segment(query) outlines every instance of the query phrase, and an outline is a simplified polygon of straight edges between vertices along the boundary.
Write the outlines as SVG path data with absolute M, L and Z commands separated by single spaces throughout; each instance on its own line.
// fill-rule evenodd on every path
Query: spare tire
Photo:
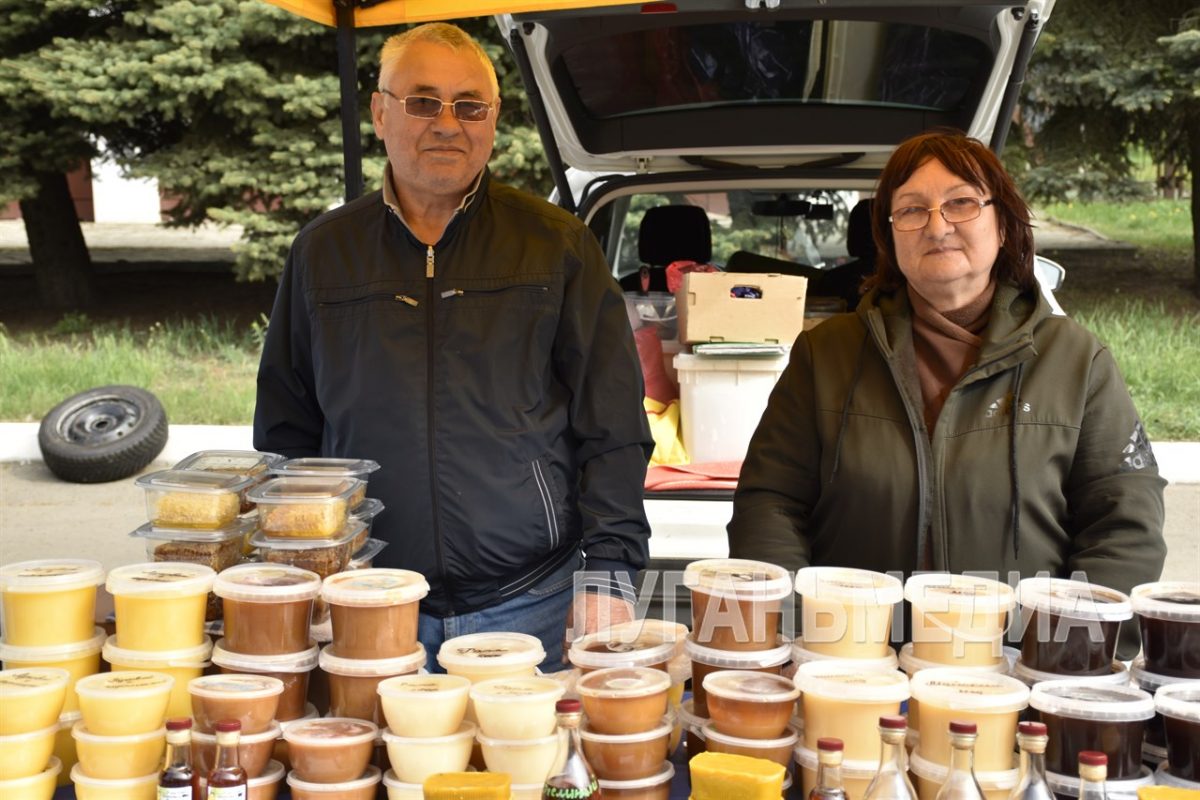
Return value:
M 95 388 L 70 397 L 53 408 L 41 421 L 38 442 L 45 464 L 61 480 L 79 483 L 110 482 L 131 476 L 144 468 L 164 449 L 168 435 L 168 420 L 163 406 L 153 394 L 138 387 L 115 385 Z

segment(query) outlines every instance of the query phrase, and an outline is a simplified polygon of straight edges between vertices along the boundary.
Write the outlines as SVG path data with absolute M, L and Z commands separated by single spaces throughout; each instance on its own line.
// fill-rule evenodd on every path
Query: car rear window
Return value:
M 593 118 L 609 118 L 674 108 L 703 108 L 742 104 L 790 104 L 875 106 L 951 112 L 975 101 L 991 68 L 991 55 L 985 43 L 961 33 L 911 24 L 857 20 L 813 20 L 809 19 L 697 24 L 618 33 L 578 42 L 562 52 L 561 63 L 583 106 Z

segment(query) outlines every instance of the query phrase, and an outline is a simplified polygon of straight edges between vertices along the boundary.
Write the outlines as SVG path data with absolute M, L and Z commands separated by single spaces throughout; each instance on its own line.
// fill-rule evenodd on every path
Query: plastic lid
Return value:
M 110 664 L 126 667 L 146 669 L 181 667 L 207 667 L 213 650 L 213 644 L 207 636 L 202 644 L 194 647 L 167 651 L 151 651 L 131 650 L 119 647 L 116 636 L 109 636 L 103 644 L 102 653 L 103 659 Z
M 275 720 L 279 723 L 281 730 L 285 730 L 291 725 L 310 720 L 319 718 L 319 713 L 315 705 L 310 702 L 305 704 L 305 714 L 299 717 L 289 720 Z
M 380 500 L 373 498 L 365 498 L 350 510 L 350 515 L 355 517 L 369 524 L 380 513 L 386 508 Z
M 417 572 L 400 569 L 379 568 L 337 573 L 326 578 L 321 588 L 321 597 L 328 603 L 341 606 L 362 607 L 391 606 L 415 602 L 426 596 L 431 589 L 424 576 Z
M 851 660 L 857 668 L 888 672 L 896 670 L 900 664 L 895 649 L 889 648 L 887 656 L 877 658 L 857 659 L 847 659 L 832 655 L 814 652 L 805 648 L 801 639 L 796 639 L 793 644 L 791 653 L 792 659 L 797 665 L 814 661 Z
M 211 658 L 213 663 L 224 668 L 252 673 L 298 673 L 309 672 L 318 665 L 319 647 L 314 644 L 305 650 L 287 654 L 265 655 L 242 654 L 227 650 L 224 644 L 225 640 L 221 639 L 213 645 Z
M 378 728 L 374 723 L 360 719 L 345 717 L 330 717 L 303 721 L 287 726 L 283 733 L 283 738 L 289 742 L 301 743 L 306 746 L 324 746 L 345 747 L 368 741 L 373 742 L 377 738 Z
M 904 598 L 915 605 L 932 612 L 970 610 L 983 613 L 993 613 L 1010 609 L 1015 605 L 1015 593 L 1008 585 L 994 580 L 962 574 L 938 573 L 923 573 L 911 576 L 904 585 Z
M 382 773 L 378 767 L 369 766 L 360 778 L 338 783 L 320 783 L 305 781 L 300 778 L 294 770 L 289 772 L 286 779 L 288 786 L 294 790 L 293 795 L 302 792 L 305 797 L 326 793 L 336 793 L 338 797 L 357 797 L 364 788 L 380 784 Z
M 324 504 L 348 500 L 364 483 L 354 478 L 340 477 L 280 477 L 270 479 L 257 485 L 246 494 L 248 499 L 259 504 Z
M 365 568 L 372 559 L 387 546 L 387 542 L 383 540 L 372 538 L 368 538 L 364 544 L 356 551 L 352 554 L 347 566 L 347 570 L 356 570 Z
M 521 749 L 542 747 L 556 743 L 558 736 L 557 732 L 543 737 L 536 737 L 525 739 L 502 738 L 487 736 L 480 730 L 475 733 L 475 738 L 480 744 L 499 749 Z M 414 740 L 409 739 L 404 741 L 410 742 Z
M 1109 621 L 1121 621 L 1132 617 L 1132 607 L 1128 596 L 1118 591 L 1096 584 L 1046 576 L 1038 576 L 1020 580 L 1016 588 L 1017 602 L 1024 607 L 1074 619 Z
M 546 655 L 539 639 L 530 635 L 510 632 L 486 632 L 460 636 L 447 640 L 441 645 L 437 657 L 438 663 L 444 668 L 512 667 L 535 666 L 545 659 Z
M 1156 772 L 1151 777 L 1151 782 L 1161 785 L 1192 790 L 1193 791 L 1200 791 L 1200 782 L 1192 782 L 1176 776 L 1170 773 L 1169 768 L 1169 764 L 1164 761 L 1158 765 Z M 1111 782 L 1106 782 L 1106 788 L 1111 785 Z
M 616 781 L 600 779 L 598 782 L 601 789 L 609 789 L 615 791 L 634 791 L 659 786 L 673 780 L 675 769 L 670 761 L 665 761 L 662 769 L 650 777 L 621 781 Z
M 691 733 L 702 735 L 702 728 L 709 722 L 709 718 L 701 717 L 694 712 L 694 699 L 690 697 L 678 705 L 677 714 L 680 724 Z
M 187 686 L 189 694 L 204 697 L 228 697 L 233 694 L 240 700 L 251 700 L 277 696 L 283 692 L 284 686 L 281 680 L 265 675 L 243 674 L 222 674 L 218 675 L 203 676 L 192 679 Z
M 879 703 L 902 702 L 910 697 L 908 676 L 898 671 L 883 672 L 858 668 L 853 661 L 835 661 L 811 662 L 801 665 L 796 674 L 795 681 L 797 687 L 802 693 L 825 697 L 833 697 L 843 702 Z
M 682 637 L 665 639 L 664 635 L 669 630 L 662 626 L 610 629 L 586 635 L 571 644 L 568 656 L 572 664 L 578 667 L 590 669 L 599 669 L 619 666 L 630 667 L 650 666 L 667 662 L 675 655 L 688 631 L 683 625 Z
M 1139 688 L 1153 695 L 1159 687 L 1195 679 L 1173 676 L 1166 676 L 1150 672 L 1145 669 L 1144 657 L 1140 656 L 1131 663 L 1130 674 L 1131 683 Z
M 923 670 L 915 674 L 910 682 L 911 696 L 921 703 L 927 702 L 947 709 L 999 713 L 1022 710 L 1028 705 L 1030 689 L 1021 681 L 1003 674 L 987 672 L 976 672 L 954 668 L 936 668 Z
M 251 476 L 260 474 L 283 462 L 285 458 L 279 454 L 240 450 L 202 450 L 189 455 L 173 466 L 171 470 L 195 470 L 233 473 Z
M 39 792 L 34 790 L 34 785 L 41 786 L 46 781 L 54 778 L 62 772 L 62 762 L 57 757 L 51 756 L 45 769 L 35 774 L 16 778 L 9 778 L 4 781 L 4 785 L 12 797 L 35 797 L 42 796 Z
M 784 736 L 773 739 L 749 739 L 732 736 L 720 732 L 711 721 L 704 726 L 703 731 L 705 741 L 714 741 L 722 744 L 749 749 L 764 750 L 786 747 L 794 747 L 799 738 L 799 734 L 790 727 Z
M 30 740 L 35 740 L 56 734 L 59 729 L 59 722 L 57 721 L 49 726 L 38 730 L 6 735 L 0 737 L 6 748 L 11 748 L 12 745 L 23 743 Z M 83 723 L 77 723 L 79 726 Z
M 873 760 L 862 759 L 858 760 L 842 760 L 841 765 L 842 780 L 865 780 L 869 782 L 879 770 L 879 762 L 877 758 Z M 798 744 L 794 749 L 793 754 L 798 765 L 803 769 L 816 772 L 819 765 L 817 751 Z
M 105 735 L 93 734 L 86 729 L 85 724 L 82 720 L 75 723 L 71 730 L 71 734 L 74 739 L 90 742 L 95 744 L 132 746 L 138 743 L 156 739 L 166 739 L 166 729 L 164 725 L 153 731 L 134 734 L 120 735 Z
M 483 700 L 494 703 L 521 702 L 532 699 L 552 699 L 556 702 L 565 692 L 565 686 L 555 679 L 538 677 L 522 677 L 520 678 L 506 678 L 483 681 L 475 684 L 469 689 L 469 696 L 474 703 Z
M 155 597 L 174 597 L 206 593 L 210 591 L 217 573 L 206 565 L 181 562 L 151 562 L 118 567 L 110 572 L 105 585 L 108 592 L 113 595 Z
M 714 596 L 729 597 L 742 600 L 765 601 L 781 599 L 792 594 L 792 581 L 787 570 L 782 567 L 764 562 L 739 559 L 707 559 L 692 562 L 685 568 L 682 584 L 692 590 Z
M 244 537 L 256 530 L 258 524 L 252 519 L 237 519 L 225 527 L 213 529 L 178 528 L 159 526 L 150 521 L 129 533 L 130 537 L 141 538 L 158 541 L 180 541 L 200 543 L 220 543 Z
M 182 492 L 208 494 L 223 494 L 240 492 L 253 484 L 255 479 L 247 476 L 231 473 L 170 469 L 140 476 L 134 480 L 135 485 L 144 489 L 169 492 Z
M 380 465 L 373 460 L 329 457 L 303 457 L 286 460 L 274 466 L 272 471 L 278 474 L 288 476 L 329 477 L 344 477 L 361 478 L 380 469 Z
M 260 775 L 254 778 L 248 778 L 248 788 L 252 790 L 264 786 L 277 783 L 284 778 L 285 768 L 281 762 L 271 759 Z M 202 785 L 206 784 L 206 780 L 202 777 L 201 781 Z
M 1129 683 L 1129 671 L 1121 661 L 1114 661 L 1109 672 L 1102 675 L 1077 676 L 1071 675 L 1048 673 L 1029 668 L 1019 659 L 1014 666 L 1012 672 L 1013 676 L 1030 686 L 1045 681 L 1071 679 L 1104 685 L 1125 685 Z
M 1200 681 L 1193 681 L 1189 683 L 1177 683 L 1159 688 L 1154 696 L 1155 706 L 1160 714 L 1177 719 L 1189 721 L 1193 723 L 1200 723 Z
M 103 628 L 95 627 L 93 638 L 60 645 L 36 646 L 29 647 L 9 645 L 0 639 L 0 660 L 12 669 L 11 661 L 17 664 L 40 664 L 72 660 L 99 653 L 108 635 Z
M 427 655 L 424 647 L 418 643 L 412 652 L 398 657 L 382 659 L 353 659 L 338 657 L 332 650 L 332 645 L 321 650 L 319 658 L 319 667 L 323 672 L 348 677 L 388 677 L 415 672 L 426 665 Z
M 1032 688 L 1029 702 L 1032 707 L 1045 714 L 1102 722 L 1136 721 L 1153 717 L 1155 712 L 1155 703 L 1153 697 L 1144 691 L 1128 686 L 1107 686 L 1071 679 L 1041 682 Z
M 243 602 L 278 603 L 297 602 L 315 598 L 320 591 L 321 577 L 314 572 L 286 565 L 262 564 L 253 563 L 234 566 L 226 569 L 217 575 L 212 590 L 218 597 Z
M 44 667 L 30 667 L 0 671 L 0 700 L 5 702 L 46 693 L 64 690 L 72 674 L 63 669 Z
M 778 639 L 780 643 L 774 649 L 758 651 L 724 651 L 700 645 L 690 635 L 685 641 L 685 654 L 694 661 L 723 669 L 760 669 L 782 665 L 791 659 L 792 643 L 782 637 Z
M 903 584 L 894 576 L 867 570 L 844 567 L 805 567 L 796 573 L 795 592 L 806 598 L 857 606 L 874 605 L 893 605 L 903 599 Z
M 899 651 L 898 660 L 900 668 L 912 678 L 916 673 L 926 669 L 945 668 L 944 664 L 918 658 L 913 655 L 913 642 L 908 642 Z M 958 671 L 993 673 L 1005 673 L 1009 668 L 1009 662 L 1010 656 L 1014 664 L 1019 655 L 1019 651 L 1005 646 L 1005 659 L 995 664 L 964 667 L 955 667 Z
M 103 697 L 114 700 L 159 695 L 170 692 L 175 683 L 175 678 L 160 672 L 123 670 L 115 672 L 102 673 L 79 678 L 75 684 L 75 691 L 81 696 Z
M 65 591 L 73 589 L 101 585 L 104 581 L 104 569 L 98 561 L 79 559 L 48 559 L 13 563 L 0 567 L 0 592 L 20 592 L 25 593 Z
M 587 727 L 586 723 L 580 727 L 580 737 L 585 740 L 614 745 L 623 744 L 633 744 L 651 740 L 670 735 L 676 721 L 670 714 L 663 717 L 659 725 L 647 731 L 625 734 L 605 734 L 592 731 Z
M 1200 622 L 1200 582 L 1162 581 L 1135 586 L 1130 594 L 1133 611 L 1142 616 L 1173 621 Z
M 579 678 L 576 684 L 576 692 L 582 696 L 606 699 L 630 699 L 652 695 L 669 690 L 671 683 L 669 675 L 659 670 L 641 667 L 629 668 L 619 667 L 593 671 Z
M 105 793 L 100 796 L 121 797 L 134 797 L 141 796 L 145 793 L 139 787 L 149 784 L 157 784 L 159 777 L 158 771 L 151 774 L 134 778 L 114 779 L 105 779 L 93 778 L 86 775 L 79 764 L 75 764 L 70 771 L 70 779 L 72 784 L 99 788 Z
M 323 549 L 343 546 L 359 535 L 366 527 L 366 523 L 356 518 L 348 517 L 346 522 L 336 535 L 330 538 L 286 537 L 273 536 L 262 530 L 258 530 L 249 538 L 249 545 L 264 550 L 283 550 L 294 551 Z
M 467 694 L 472 684 L 467 677 L 444 674 L 414 674 L 391 677 L 380 682 L 377 687 L 378 695 L 385 697 L 405 697 L 409 695 L 425 695 L 435 693 Z
M 703 688 L 707 694 L 730 700 L 752 703 L 767 703 L 794 702 L 801 694 L 791 679 L 774 674 L 733 670 L 711 672 L 703 678 Z
M 393 741 L 404 744 L 435 744 L 448 743 L 466 738 L 475 738 L 477 733 L 475 724 L 468 721 L 462 721 L 455 732 L 444 736 L 432 737 L 402 737 L 395 734 L 389 729 L 383 729 L 382 736 L 385 742 Z
M 911 772 L 917 776 L 938 785 L 944 784 L 949 774 L 949 767 L 926 759 L 920 753 L 918 749 L 909 754 L 908 762 Z M 981 788 L 987 791 L 1011 790 L 1017 785 L 1020 775 L 1019 769 L 981 771 L 976 768 L 974 774 Z
M 242 733 L 239 740 L 240 745 L 250 745 L 274 740 L 280 738 L 282 734 L 282 726 L 272 719 L 267 729 L 258 733 Z M 216 741 L 216 733 L 207 733 L 197 730 L 191 733 L 192 740 L 197 743 L 215 745 Z

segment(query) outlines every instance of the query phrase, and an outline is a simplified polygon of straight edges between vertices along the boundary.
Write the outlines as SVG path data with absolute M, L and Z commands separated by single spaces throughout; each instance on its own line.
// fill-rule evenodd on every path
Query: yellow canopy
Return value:
M 633 4 L 641 0 L 385 0 L 379 4 L 366 8 L 354 8 L 355 27 L 368 27 L 491 15 L 496 14 L 575 9 L 579 8 Z M 336 23 L 333 0 L 265 0 L 299 16 L 333 27 Z

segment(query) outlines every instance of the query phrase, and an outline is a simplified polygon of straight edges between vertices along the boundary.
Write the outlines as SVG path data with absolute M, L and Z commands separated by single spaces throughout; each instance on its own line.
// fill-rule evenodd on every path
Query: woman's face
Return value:
M 896 260 L 900 269 L 914 290 L 941 312 L 964 307 L 981 295 L 987 287 L 1002 241 L 995 206 L 982 207 L 979 217 L 965 222 L 948 223 L 937 210 L 930 213 L 928 223 L 921 229 L 908 231 L 893 230 Z M 992 199 L 989 193 L 952 173 L 939 160 L 931 159 L 922 164 L 891 197 L 891 212 L 894 217 L 904 207 L 935 208 L 955 199 L 970 198 L 987 201 Z

